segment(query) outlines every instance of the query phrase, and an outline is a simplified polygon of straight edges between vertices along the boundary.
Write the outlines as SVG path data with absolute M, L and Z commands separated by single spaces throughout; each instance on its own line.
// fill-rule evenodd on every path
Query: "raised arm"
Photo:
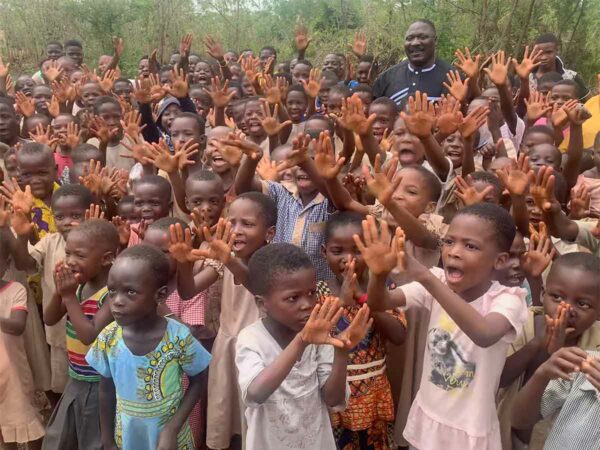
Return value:
M 569 142 L 567 152 L 567 157 L 563 169 L 563 174 L 567 183 L 567 188 L 570 192 L 571 188 L 576 185 L 580 170 L 581 162 L 584 148 L 583 139 L 582 125 L 590 116 L 589 112 L 579 105 L 577 101 L 568 101 L 563 107 L 567 113 L 570 124 L 570 129 Z
M 511 93 L 508 84 L 508 69 L 511 63 L 510 58 L 506 58 L 504 51 L 500 51 L 492 56 L 492 63 L 491 68 L 484 68 L 484 70 L 490 79 L 496 86 L 499 92 L 501 110 L 507 125 L 511 133 L 515 136 L 517 124 L 517 115 L 515 110 Z

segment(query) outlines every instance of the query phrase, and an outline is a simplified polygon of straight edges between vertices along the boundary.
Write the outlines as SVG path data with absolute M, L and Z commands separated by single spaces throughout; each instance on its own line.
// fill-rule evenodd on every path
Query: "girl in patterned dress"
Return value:
M 403 313 L 397 310 L 372 314 L 374 325 L 364 338 L 349 354 L 348 369 L 348 381 L 352 392 L 347 409 L 342 412 L 331 412 L 331 417 L 338 448 L 342 450 L 380 450 L 393 448 L 394 404 L 390 385 L 386 375 L 386 341 L 401 345 L 405 337 L 406 323 Z M 340 333 L 348 327 L 366 300 L 367 275 L 365 263 L 353 240 L 354 235 L 362 235 L 361 222 L 364 216 L 353 212 L 341 212 L 336 214 L 327 222 L 323 252 L 331 269 L 335 275 L 335 279 L 317 282 L 317 292 L 320 303 L 329 296 L 339 296 L 343 303 L 344 312 L 336 327 L 336 333 Z

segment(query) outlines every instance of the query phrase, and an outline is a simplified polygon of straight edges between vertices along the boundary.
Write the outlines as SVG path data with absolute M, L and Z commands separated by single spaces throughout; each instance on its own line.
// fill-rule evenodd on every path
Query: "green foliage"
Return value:
M 452 61 L 455 48 L 469 46 L 472 51 L 486 53 L 502 48 L 518 57 L 538 33 L 552 31 L 562 40 L 561 54 L 568 67 L 575 69 L 592 85 L 596 73 L 600 72 L 600 41 L 594 35 L 600 24 L 600 0 L 276 0 L 28 0 L 0 0 L 0 50 L 4 58 L 10 61 L 15 72 L 33 71 L 44 56 L 45 43 L 53 39 L 62 40 L 74 38 L 83 40 L 87 64 L 94 67 L 99 55 L 112 53 L 111 35 L 125 38 L 126 50 L 121 66 L 126 75 L 135 76 L 138 58 L 158 47 L 160 60 L 167 61 L 170 53 L 178 48 L 178 38 L 190 30 L 196 37 L 192 52 L 204 54 L 200 38 L 209 33 L 219 37 L 226 48 L 238 50 L 251 47 L 256 51 L 264 45 L 275 45 L 282 61 L 294 58 L 293 28 L 299 16 L 308 27 L 312 40 L 307 56 L 318 63 L 329 52 L 346 52 L 355 32 L 365 30 L 369 40 L 369 52 L 377 56 L 382 68 L 391 65 L 404 58 L 403 35 L 408 25 L 417 18 L 427 18 L 435 22 L 438 30 L 438 53 L 442 57 Z

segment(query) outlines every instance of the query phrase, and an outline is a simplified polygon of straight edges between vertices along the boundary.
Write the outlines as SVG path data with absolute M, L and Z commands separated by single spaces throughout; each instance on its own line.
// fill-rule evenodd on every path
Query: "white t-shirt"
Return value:
M 248 387 L 259 373 L 266 367 L 271 364 L 282 351 L 281 347 L 264 326 L 261 319 L 240 331 L 236 344 L 236 355 L 235 360 L 238 373 L 238 381 L 246 409 L 245 414 L 248 426 L 246 441 L 246 450 L 273 450 L 304 449 L 335 450 L 336 446 L 327 407 L 322 399 L 320 390 L 330 375 L 335 349 L 329 345 L 309 345 L 283 382 L 263 404 L 256 404 L 247 399 Z M 345 409 L 349 396 L 349 389 L 346 384 L 346 402 L 338 408 Z
M 483 296 L 468 304 L 484 316 L 491 313 L 499 313 L 506 317 L 513 329 L 495 344 L 487 348 L 478 347 L 456 324 L 440 305 L 421 284 L 414 282 L 400 287 L 407 298 L 407 307 L 421 306 L 431 310 L 420 389 L 411 408 L 404 434 L 407 441 L 420 450 L 501 450 L 500 432 L 495 402 L 495 396 L 509 346 L 527 319 L 526 289 L 505 287 L 495 282 Z M 437 267 L 430 270 L 437 277 L 445 283 L 444 271 Z

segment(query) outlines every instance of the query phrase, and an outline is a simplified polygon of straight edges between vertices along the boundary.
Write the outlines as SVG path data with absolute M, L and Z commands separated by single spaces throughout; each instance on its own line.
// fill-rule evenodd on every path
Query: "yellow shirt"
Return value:
M 582 126 L 584 149 L 587 149 L 593 147 L 594 141 L 597 133 L 600 132 L 600 95 L 596 95 L 587 101 L 584 106 L 591 114 L 591 118 L 584 122 Z M 569 144 L 569 130 L 567 130 L 565 137 L 559 148 L 562 152 L 566 152 Z

